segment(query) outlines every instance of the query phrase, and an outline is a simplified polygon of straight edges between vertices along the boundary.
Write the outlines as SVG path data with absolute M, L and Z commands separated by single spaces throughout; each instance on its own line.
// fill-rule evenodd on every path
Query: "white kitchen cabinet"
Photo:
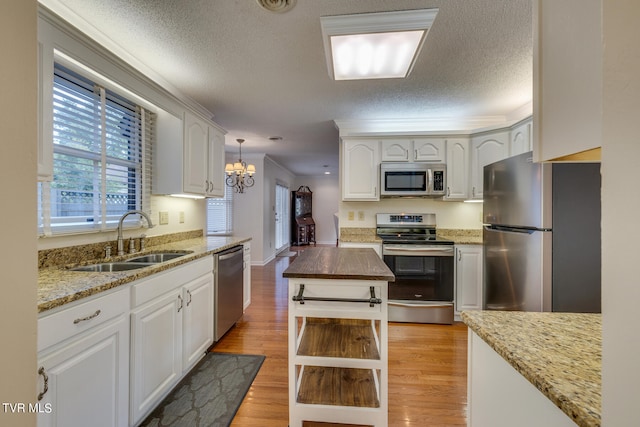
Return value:
M 380 258 L 382 258 L 382 244 L 380 243 L 353 242 L 339 242 L 339 247 L 352 248 L 369 248 L 373 249 Z
M 128 425 L 129 328 L 129 289 L 120 291 L 101 296 L 42 317 L 38 321 L 38 401 L 39 406 L 38 426 L 54 426 L 77 427 L 92 426 L 118 427 Z
M 562 0 L 534 0 L 533 5 L 533 120 L 534 162 L 545 161 L 598 148 L 602 143 L 602 108 L 603 78 L 602 1 Z M 580 19 L 573 19 L 579 9 Z
M 380 142 L 376 139 L 343 139 L 342 144 L 342 167 L 341 171 L 342 185 L 342 201 L 379 201 L 379 187 Z
M 206 350 L 213 342 L 213 262 L 211 257 L 206 257 L 160 273 L 135 283 L 131 289 L 134 308 L 131 313 L 131 360 L 130 415 L 132 424 L 136 424 L 154 408 L 170 391 L 173 387 L 204 354 Z
M 243 310 L 246 310 L 251 303 L 251 247 L 250 242 L 244 242 L 243 245 L 243 295 L 244 300 L 243 305 Z
M 481 310 L 483 307 L 483 249 L 482 245 L 456 245 L 455 249 L 456 253 L 455 276 L 456 289 L 455 306 L 455 312 L 457 316 L 462 310 Z
M 515 425 L 522 427 L 537 427 L 542 426 L 565 427 L 577 427 L 576 423 L 473 331 L 468 329 L 468 371 L 467 375 L 468 427 L 511 427 Z
M 213 315 L 214 299 L 213 276 L 209 273 L 197 279 L 190 282 L 183 286 L 183 299 L 184 303 L 183 314 L 183 363 L 182 372 L 187 371 L 197 363 L 213 342 L 214 336 L 214 320 Z
M 483 197 L 483 178 L 484 166 L 506 158 L 509 156 L 509 130 L 501 129 L 496 131 L 488 132 L 472 136 L 470 146 L 471 144 L 471 180 L 470 184 L 471 190 L 471 199 L 476 199 L 481 200 Z
M 515 156 L 527 152 L 532 151 L 533 148 L 531 134 L 532 136 L 532 119 L 528 118 L 512 127 L 510 132 L 509 153 L 510 156 Z
M 161 110 L 157 114 L 157 145 L 154 154 L 154 169 L 152 193 L 157 194 L 184 194 L 209 197 L 224 197 L 224 132 L 206 121 L 189 112 L 184 112 L 184 121 L 169 113 Z
M 470 159 L 469 138 L 449 138 L 446 142 L 447 175 L 446 180 L 447 190 L 443 200 L 457 201 L 464 200 L 469 197 L 469 177 Z
M 422 137 L 424 138 L 402 139 L 386 139 L 381 141 L 381 161 L 386 162 L 420 161 L 441 163 L 445 161 L 446 157 L 446 142 L 444 138 L 440 138 Z

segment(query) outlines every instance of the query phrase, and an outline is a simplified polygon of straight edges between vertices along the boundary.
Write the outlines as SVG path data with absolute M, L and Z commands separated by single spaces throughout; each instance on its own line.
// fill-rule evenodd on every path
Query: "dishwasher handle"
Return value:
M 221 261 L 226 260 L 232 258 L 238 254 L 238 253 L 242 254 L 243 250 L 243 246 L 238 246 L 233 248 L 232 248 L 219 253 L 218 256 L 218 260 Z

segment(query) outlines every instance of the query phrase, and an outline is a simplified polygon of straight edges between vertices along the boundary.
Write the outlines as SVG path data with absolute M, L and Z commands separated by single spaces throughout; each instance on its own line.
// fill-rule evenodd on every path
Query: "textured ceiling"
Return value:
M 338 168 L 338 132 L 332 120 L 417 119 L 504 116 L 532 100 L 532 39 L 531 0 L 299 0 L 293 9 L 284 13 L 267 12 L 252 0 L 40 0 L 45 5 L 85 30 L 101 33 L 124 58 L 133 58 L 145 67 L 211 112 L 215 121 L 228 131 L 227 150 L 237 152 L 236 138 L 244 138 L 243 152 L 264 152 L 297 175 L 321 174 L 326 164 L 335 173 Z M 319 16 L 426 8 L 439 7 L 439 13 L 408 79 L 331 81 L 327 72 Z M 268 138 L 275 135 L 284 137 L 282 141 L 272 142 Z

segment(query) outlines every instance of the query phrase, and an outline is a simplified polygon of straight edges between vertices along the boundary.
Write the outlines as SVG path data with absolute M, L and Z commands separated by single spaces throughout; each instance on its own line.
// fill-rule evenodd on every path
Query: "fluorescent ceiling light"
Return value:
M 330 76 L 336 80 L 392 78 L 403 78 L 408 75 L 423 44 L 428 31 L 436 17 L 438 9 L 401 11 L 321 17 L 321 22 L 327 65 Z

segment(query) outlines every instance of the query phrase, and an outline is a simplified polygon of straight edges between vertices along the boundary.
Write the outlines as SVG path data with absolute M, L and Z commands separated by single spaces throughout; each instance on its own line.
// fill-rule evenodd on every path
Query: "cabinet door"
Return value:
M 508 157 L 508 151 L 509 131 L 503 130 L 472 137 L 471 142 L 471 198 L 476 199 L 483 199 L 483 178 L 484 166 Z
M 342 196 L 343 200 L 365 201 L 375 201 L 379 200 L 378 184 L 378 172 L 380 161 L 380 148 L 379 141 L 375 140 L 343 140 L 342 188 Z
M 413 158 L 415 161 L 436 162 L 441 163 L 446 161 L 446 143 L 444 138 L 421 138 L 413 140 Z
M 482 277 L 483 254 L 481 245 L 463 245 L 456 247 L 456 312 L 467 310 L 478 310 L 482 309 L 483 303 L 482 298 L 483 294 Z
M 208 148 L 208 170 L 207 195 L 213 197 L 224 197 L 224 192 L 225 180 L 224 176 L 225 154 L 225 143 L 224 134 L 218 130 L 210 126 L 208 130 L 209 143 Z
M 183 291 L 183 297 L 185 306 L 183 317 L 183 371 L 186 371 L 194 365 L 204 354 L 209 347 L 213 342 L 213 274 L 208 274 L 184 286 Z
M 205 194 L 208 178 L 208 148 L 209 144 L 208 135 L 208 128 L 207 124 L 188 112 L 185 112 L 184 129 L 184 165 L 183 188 L 186 193 Z
M 531 129 L 532 123 L 531 119 L 526 121 L 513 128 L 510 133 L 510 143 L 509 150 L 510 156 L 514 156 L 520 154 L 531 151 L 532 149 Z
M 250 256 L 251 252 L 250 242 L 243 243 L 244 248 L 243 259 L 243 291 L 244 301 L 243 308 L 246 309 L 251 303 L 251 260 Z
M 137 422 L 155 406 L 159 400 L 176 382 L 182 374 L 182 311 L 184 307 L 184 302 L 180 288 L 154 300 L 138 309 L 134 310 L 131 315 L 132 334 L 131 385 L 131 414 L 133 423 Z
M 381 148 L 381 161 L 401 162 L 405 162 L 411 160 L 411 153 L 412 149 L 410 140 L 406 139 L 407 140 L 383 140 L 381 143 L 382 147 Z
M 39 402 L 38 427 L 53 426 L 77 427 L 92 426 L 116 427 L 128 425 L 129 326 L 128 318 L 120 317 L 107 325 L 88 332 L 56 351 L 44 353 L 38 357 L 38 365 L 41 369 L 38 379 L 38 389 L 41 393 L 45 388 L 44 380 L 46 375 L 48 390 Z
M 447 140 L 446 144 L 447 148 L 447 191 L 444 200 L 466 200 L 469 196 L 469 139 L 465 138 L 452 139 Z

